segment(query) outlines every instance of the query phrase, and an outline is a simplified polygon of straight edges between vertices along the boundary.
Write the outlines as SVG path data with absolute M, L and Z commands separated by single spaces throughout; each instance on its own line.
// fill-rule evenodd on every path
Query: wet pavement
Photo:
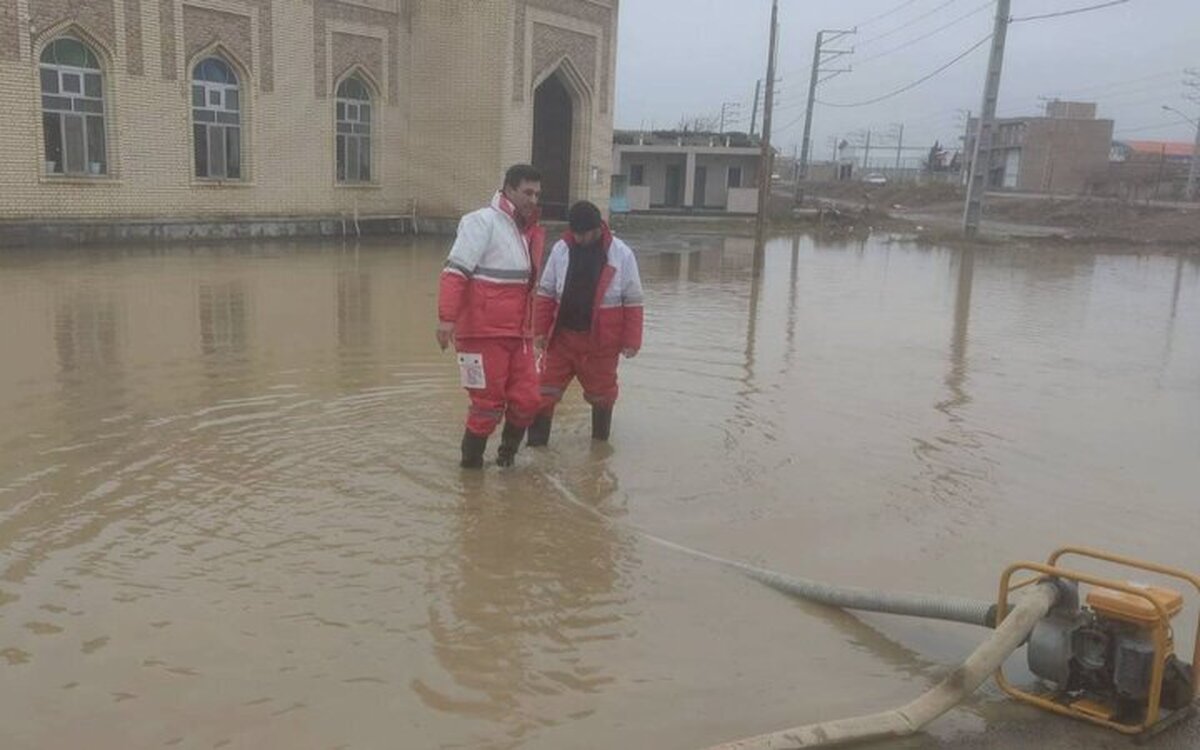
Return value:
M 433 343 L 435 281 L 446 251 L 442 237 L 360 244 L 310 243 L 0 254 L 0 748 L 691 748 L 805 722 L 889 707 L 913 698 L 984 635 L 966 626 L 841 613 L 796 603 L 737 575 L 651 543 L 566 502 L 556 483 L 604 515 L 700 549 L 831 582 L 991 597 L 1003 566 L 1078 542 L 1196 570 L 1200 465 L 1200 259 L 992 248 L 970 252 L 874 240 L 816 244 L 806 237 L 771 242 L 761 283 L 752 282 L 749 242 L 723 237 L 634 237 L 648 296 L 645 352 L 624 364 L 611 447 L 590 443 L 587 409 L 574 388 L 558 415 L 550 449 L 520 453 L 516 470 L 463 474 L 454 465 L 465 407 L 453 360 Z M 901 747 L 1125 747 L 1124 739 L 1010 704 L 993 687 Z M 1200 742 L 1195 725 L 1163 738 L 1156 746 L 1182 749 Z M 1196 611 L 1188 610 L 1176 640 L 1189 644 Z

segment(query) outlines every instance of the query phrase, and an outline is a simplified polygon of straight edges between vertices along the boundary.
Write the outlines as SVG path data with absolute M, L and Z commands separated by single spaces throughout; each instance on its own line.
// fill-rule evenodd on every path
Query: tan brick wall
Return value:
M 0 0 L 0 60 L 19 60 L 19 35 L 18 28 L 19 18 L 17 0 Z
M 608 113 L 612 86 L 612 73 L 614 69 L 615 51 L 616 19 L 618 11 L 618 0 L 610 0 L 606 3 L 595 0 L 516 0 L 514 18 L 516 26 L 522 27 L 529 12 L 549 12 L 585 21 L 602 29 L 600 42 L 601 50 L 600 66 L 604 79 L 597 86 L 600 113 Z M 514 100 L 523 101 L 528 94 L 520 84 L 524 74 L 526 39 L 518 34 L 513 40 L 516 75 L 514 79 Z
M 532 36 L 534 48 L 532 52 L 533 71 L 537 74 L 558 63 L 561 58 L 566 57 L 571 59 L 585 82 L 594 91 L 596 87 L 598 62 L 596 53 L 599 39 L 591 35 L 557 27 L 547 24 L 534 22 L 532 32 Z
M 123 0 L 125 16 L 125 39 L 127 63 L 126 70 L 130 75 L 139 76 L 145 72 L 145 64 L 143 56 L 142 33 L 142 5 L 141 0 Z
M 183 5 L 184 48 L 186 57 L 189 61 L 189 68 L 200 52 L 218 43 L 236 58 L 239 63 L 248 68 L 252 74 L 257 73 L 252 66 L 253 54 L 251 34 L 251 18 L 249 14 L 227 12 L 213 9 Z
M 384 59 L 381 40 L 373 37 L 334 32 L 332 36 L 333 43 L 332 56 L 332 67 L 335 83 L 349 70 L 358 67 L 368 72 L 376 83 L 386 80 L 384 66 Z M 336 85 L 330 85 L 330 91 L 336 93 Z
M 511 16 L 511 3 L 504 0 L 421 0 L 412 4 L 412 53 L 409 59 L 412 90 L 410 119 L 412 148 L 409 157 L 416 197 L 423 213 L 446 216 L 459 214 L 483 204 L 500 184 L 503 170 L 498 133 L 504 116 L 505 50 L 503 45 Z
M 515 95 L 508 100 L 504 120 L 504 140 L 502 162 L 528 160 L 531 150 L 534 86 L 551 71 L 547 69 L 565 55 L 581 80 L 566 83 L 575 98 L 575 116 L 583 121 L 583 139 L 576 130 L 577 153 L 573 159 L 570 200 L 589 199 L 607 212 L 612 166 L 612 140 L 613 118 L 610 106 L 616 47 L 616 1 L 610 7 L 588 0 L 518 0 L 513 10 L 513 23 L 508 43 L 513 50 L 510 73 Z M 590 37 L 595 43 L 590 43 L 583 38 Z
M 1043 118 L 1029 121 L 1021 153 L 1018 190 L 1037 192 L 1082 193 L 1088 184 L 1106 175 L 1112 141 L 1113 122 L 1109 120 L 1094 120 Z
M 400 39 L 408 34 L 408 24 L 400 13 L 399 0 L 383 0 L 377 3 L 377 7 L 364 7 L 358 4 L 336 0 L 314 0 L 313 51 L 314 90 L 318 98 L 327 97 L 333 89 L 330 85 L 329 57 L 333 56 L 332 77 L 340 76 L 347 68 L 337 58 L 339 51 L 336 47 L 331 52 L 328 48 L 330 41 L 328 34 L 330 27 L 348 24 L 385 33 L 390 69 L 385 77 L 376 78 L 379 83 L 386 83 L 386 94 L 389 100 L 395 100 L 398 95 L 399 76 L 395 73 L 400 54 Z
M 116 37 L 114 4 L 110 1 L 84 2 L 76 2 L 72 0 L 29 0 L 30 22 L 35 34 L 43 32 L 66 19 L 74 20 L 84 27 L 95 40 L 111 49 L 115 46 Z
M 508 164 L 530 158 L 532 95 L 514 102 L 516 0 L 319 0 L 315 5 L 265 0 L 118 0 L 125 17 L 115 18 L 113 0 L 29 0 L 41 15 L 25 57 L 0 55 L 0 194 L 0 219 L 161 219 L 266 216 L 392 215 L 406 212 L 414 196 L 424 216 L 455 216 L 486 202 Z M 57 179 L 44 177 L 37 53 L 47 40 L 41 30 L 64 21 L 75 21 L 95 40 L 105 67 L 109 176 L 103 179 Z M 243 63 L 244 182 L 218 185 L 193 179 L 189 83 L 192 56 L 215 41 L 229 49 Z M 336 185 L 332 88 L 343 67 L 361 64 L 384 90 L 374 109 L 375 185 Z M 591 119 L 581 159 L 602 169 L 600 182 L 587 181 L 572 197 L 589 197 L 606 204 L 612 122 L 599 103 L 611 96 L 610 84 L 595 84 L 586 94 Z M 593 67 L 592 79 L 612 80 L 615 24 L 596 35 L 599 61 L 572 61 L 581 72 Z M 583 22 L 595 17 L 596 3 L 577 0 Z M 102 42 L 106 33 L 123 39 Z M 0 23 L 0 41 L 8 27 Z

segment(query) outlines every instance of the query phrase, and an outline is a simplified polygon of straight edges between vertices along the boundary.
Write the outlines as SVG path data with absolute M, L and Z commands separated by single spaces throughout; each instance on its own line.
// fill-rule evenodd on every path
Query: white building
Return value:
M 613 162 L 615 210 L 620 209 L 622 193 L 628 210 L 633 212 L 654 210 L 677 211 L 705 211 L 752 214 L 757 211 L 757 182 L 760 147 L 743 135 L 619 133 L 614 148 Z

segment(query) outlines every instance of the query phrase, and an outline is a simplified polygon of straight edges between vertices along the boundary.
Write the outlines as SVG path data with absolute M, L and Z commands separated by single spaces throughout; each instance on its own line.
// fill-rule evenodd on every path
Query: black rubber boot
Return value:
M 460 466 L 466 469 L 482 469 L 484 454 L 488 438 L 484 436 L 479 436 L 467 431 L 464 435 L 461 446 L 462 456 Z
M 552 414 L 539 414 L 529 428 L 528 433 L 527 445 L 530 447 L 542 447 L 548 445 L 549 438 L 552 424 Z
M 516 454 L 527 430 L 523 427 L 518 428 L 506 421 L 502 434 L 497 456 L 497 466 L 504 467 L 509 467 L 513 466 Z
M 592 438 L 596 440 L 607 441 L 610 434 L 612 415 L 612 407 L 604 407 L 593 405 L 592 410 Z

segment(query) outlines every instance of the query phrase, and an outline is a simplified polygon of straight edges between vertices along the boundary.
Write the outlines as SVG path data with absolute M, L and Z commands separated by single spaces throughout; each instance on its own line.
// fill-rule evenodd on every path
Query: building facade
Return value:
M 10 228 L 68 222 L 127 224 L 166 222 L 243 223 L 408 216 L 452 218 L 486 201 L 508 164 L 530 160 L 545 171 L 544 197 L 552 214 L 583 197 L 606 204 L 610 172 L 617 0 L 52 0 L 0 0 L 0 221 Z
M 996 119 L 988 176 L 989 188 L 1023 192 L 1081 194 L 1106 178 L 1114 124 L 1112 120 L 1096 118 L 1096 105 L 1092 103 L 1053 101 L 1048 103 L 1044 116 Z M 978 121 L 973 117 L 969 124 L 965 154 L 973 155 Z
M 1132 200 L 1146 199 L 1153 200 L 1185 200 L 1195 145 L 1189 142 L 1137 140 L 1114 141 L 1110 156 L 1109 178 L 1100 191 L 1105 194 Z
M 736 143 L 731 137 L 714 134 L 659 136 L 643 133 L 621 133 L 613 149 L 612 164 L 616 182 L 624 191 L 624 201 L 631 212 L 653 210 L 702 210 L 752 214 L 757 211 L 757 184 L 760 147 L 745 140 Z

